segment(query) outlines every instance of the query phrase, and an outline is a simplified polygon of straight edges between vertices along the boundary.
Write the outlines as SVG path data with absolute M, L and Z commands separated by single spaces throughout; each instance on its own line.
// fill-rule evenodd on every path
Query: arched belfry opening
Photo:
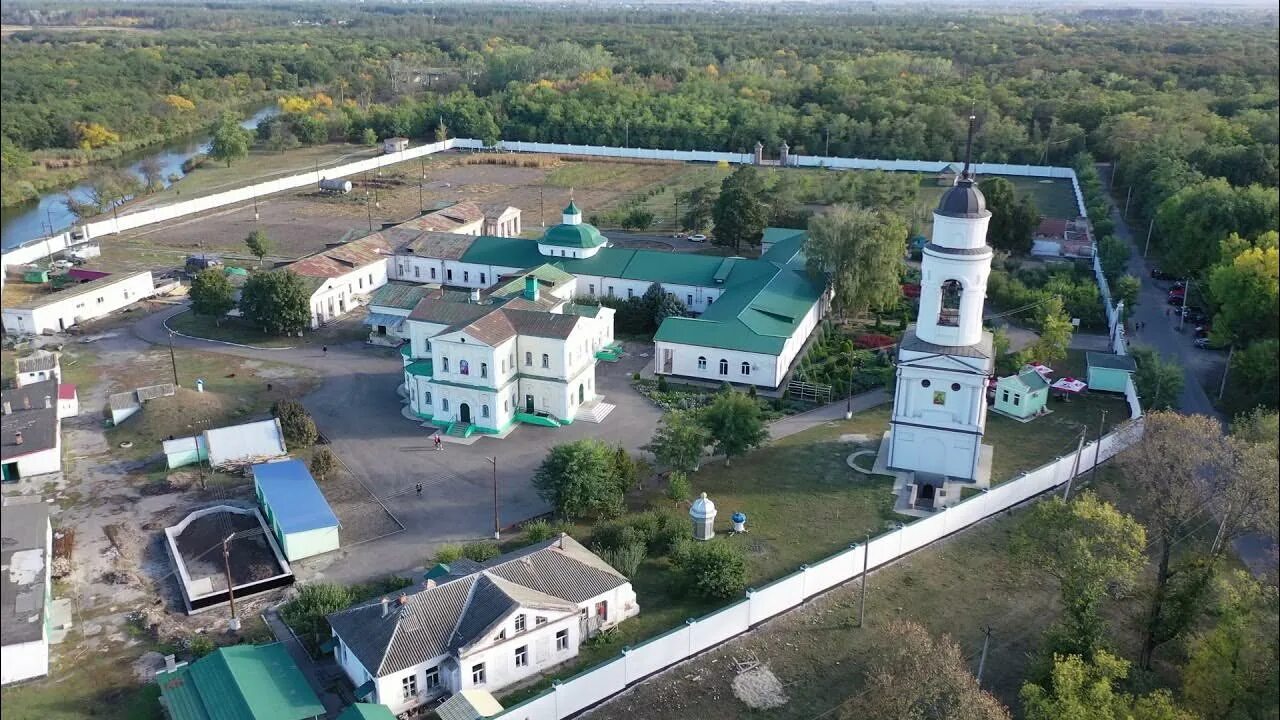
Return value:
M 958 327 L 959 323 L 961 302 L 964 288 L 960 280 L 948 279 L 941 285 L 939 314 L 937 325 L 942 326 Z

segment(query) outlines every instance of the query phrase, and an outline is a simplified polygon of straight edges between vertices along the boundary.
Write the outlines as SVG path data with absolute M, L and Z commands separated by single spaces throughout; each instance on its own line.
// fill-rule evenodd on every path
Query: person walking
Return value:
M 423 486 L 421 483 L 417 483 L 416 486 L 416 492 L 418 496 L 421 496 L 423 491 Z
M 326 358 L 327 356 L 327 345 L 323 346 L 322 347 L 322 352 Z
M 435 434 L 437 435 L 433 435 L 433 442 L 436 450 L 438 451 L 442 450 L 442 442 L 439 434 Z

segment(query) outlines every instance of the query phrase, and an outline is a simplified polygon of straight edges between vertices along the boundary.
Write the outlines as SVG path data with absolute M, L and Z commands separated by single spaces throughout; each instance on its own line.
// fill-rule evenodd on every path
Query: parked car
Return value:
M 50 267 L 54 269 L 66 270 L 71 268 L 74 264 L 70 261 L 65 259 L 59 259 L 51 262 Z
M 699 243 L 705 242 L 707 240 L 707 236 L 703 234 L 695 234 L 688 237 L 688 241 Z
M 684 239 L 688 237 L 688 234 L 684 232 L 678 232 L 671 236 L 675 239 Z
M 1184 302 L 1184 297 L 1180 295 L 1170 295 L 1167 300 L 1169 305 L 1177 306 L 1181 306 Z
M 1173 290 L 1184 289 L 1186 286 L 1186 281 L 1182 280 L 1172 282 L 1171 289 Z
M 1167 294 L 1171 297 L 1180 297 L 1184 296 L 1186 292 L 1186 288 L 1174 288 L 1169 290 Z
M 1197 337 L 1194 341 L 1194 347 L 1201 349 L 1217 349 L 1217 347 L 1207 335 L 1203 337 Z

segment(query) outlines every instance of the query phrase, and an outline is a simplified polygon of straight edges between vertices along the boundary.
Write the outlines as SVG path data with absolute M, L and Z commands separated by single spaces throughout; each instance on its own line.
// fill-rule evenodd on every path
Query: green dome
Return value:
M 605 244 L 606 240 L 595 227 L 589 224 L 580 223 L 578 224 L 562 224 L 551 227 L 546 232 L 540 242 L 544 244 L 567 247 L 582 248 L 594 248 Z

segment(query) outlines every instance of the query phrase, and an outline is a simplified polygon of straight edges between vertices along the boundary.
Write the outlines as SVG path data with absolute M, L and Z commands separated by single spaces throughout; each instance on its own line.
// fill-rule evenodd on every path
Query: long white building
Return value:
M 154 280 L 149 270 L 135 273 L 112 274 L 82 283 L 5 308 L 2 312 L 4 331 L 15 334 L 38 334 L 63 331 L 75 325 L 105 316 L 155 294 Z
M 655 373 L 669 376 L 774 388 L 780 386 L 806 341 L 829 307 L 822 283 L 807 274 L 802 249 L 807 234 L 801 230 L 769 228 L 764 236 L 768 249 L 761 258 L 720 257 L 612 247 L 596 228 L 583 222 L 581 213 L 572 202 L 564 211 L 562 223 L 551 228 L 537 241 L 418 230 L 406 224 L 385 232 L 398 240 L 388 270 L 389 279 L 475 289 L 490 288 L 500 280 L 548 263 L 574 277 L 568 297 L 627 299 L 641 296 L 655 283 L 684 302 L 696 317 L 666 319 L 655 336 Z

